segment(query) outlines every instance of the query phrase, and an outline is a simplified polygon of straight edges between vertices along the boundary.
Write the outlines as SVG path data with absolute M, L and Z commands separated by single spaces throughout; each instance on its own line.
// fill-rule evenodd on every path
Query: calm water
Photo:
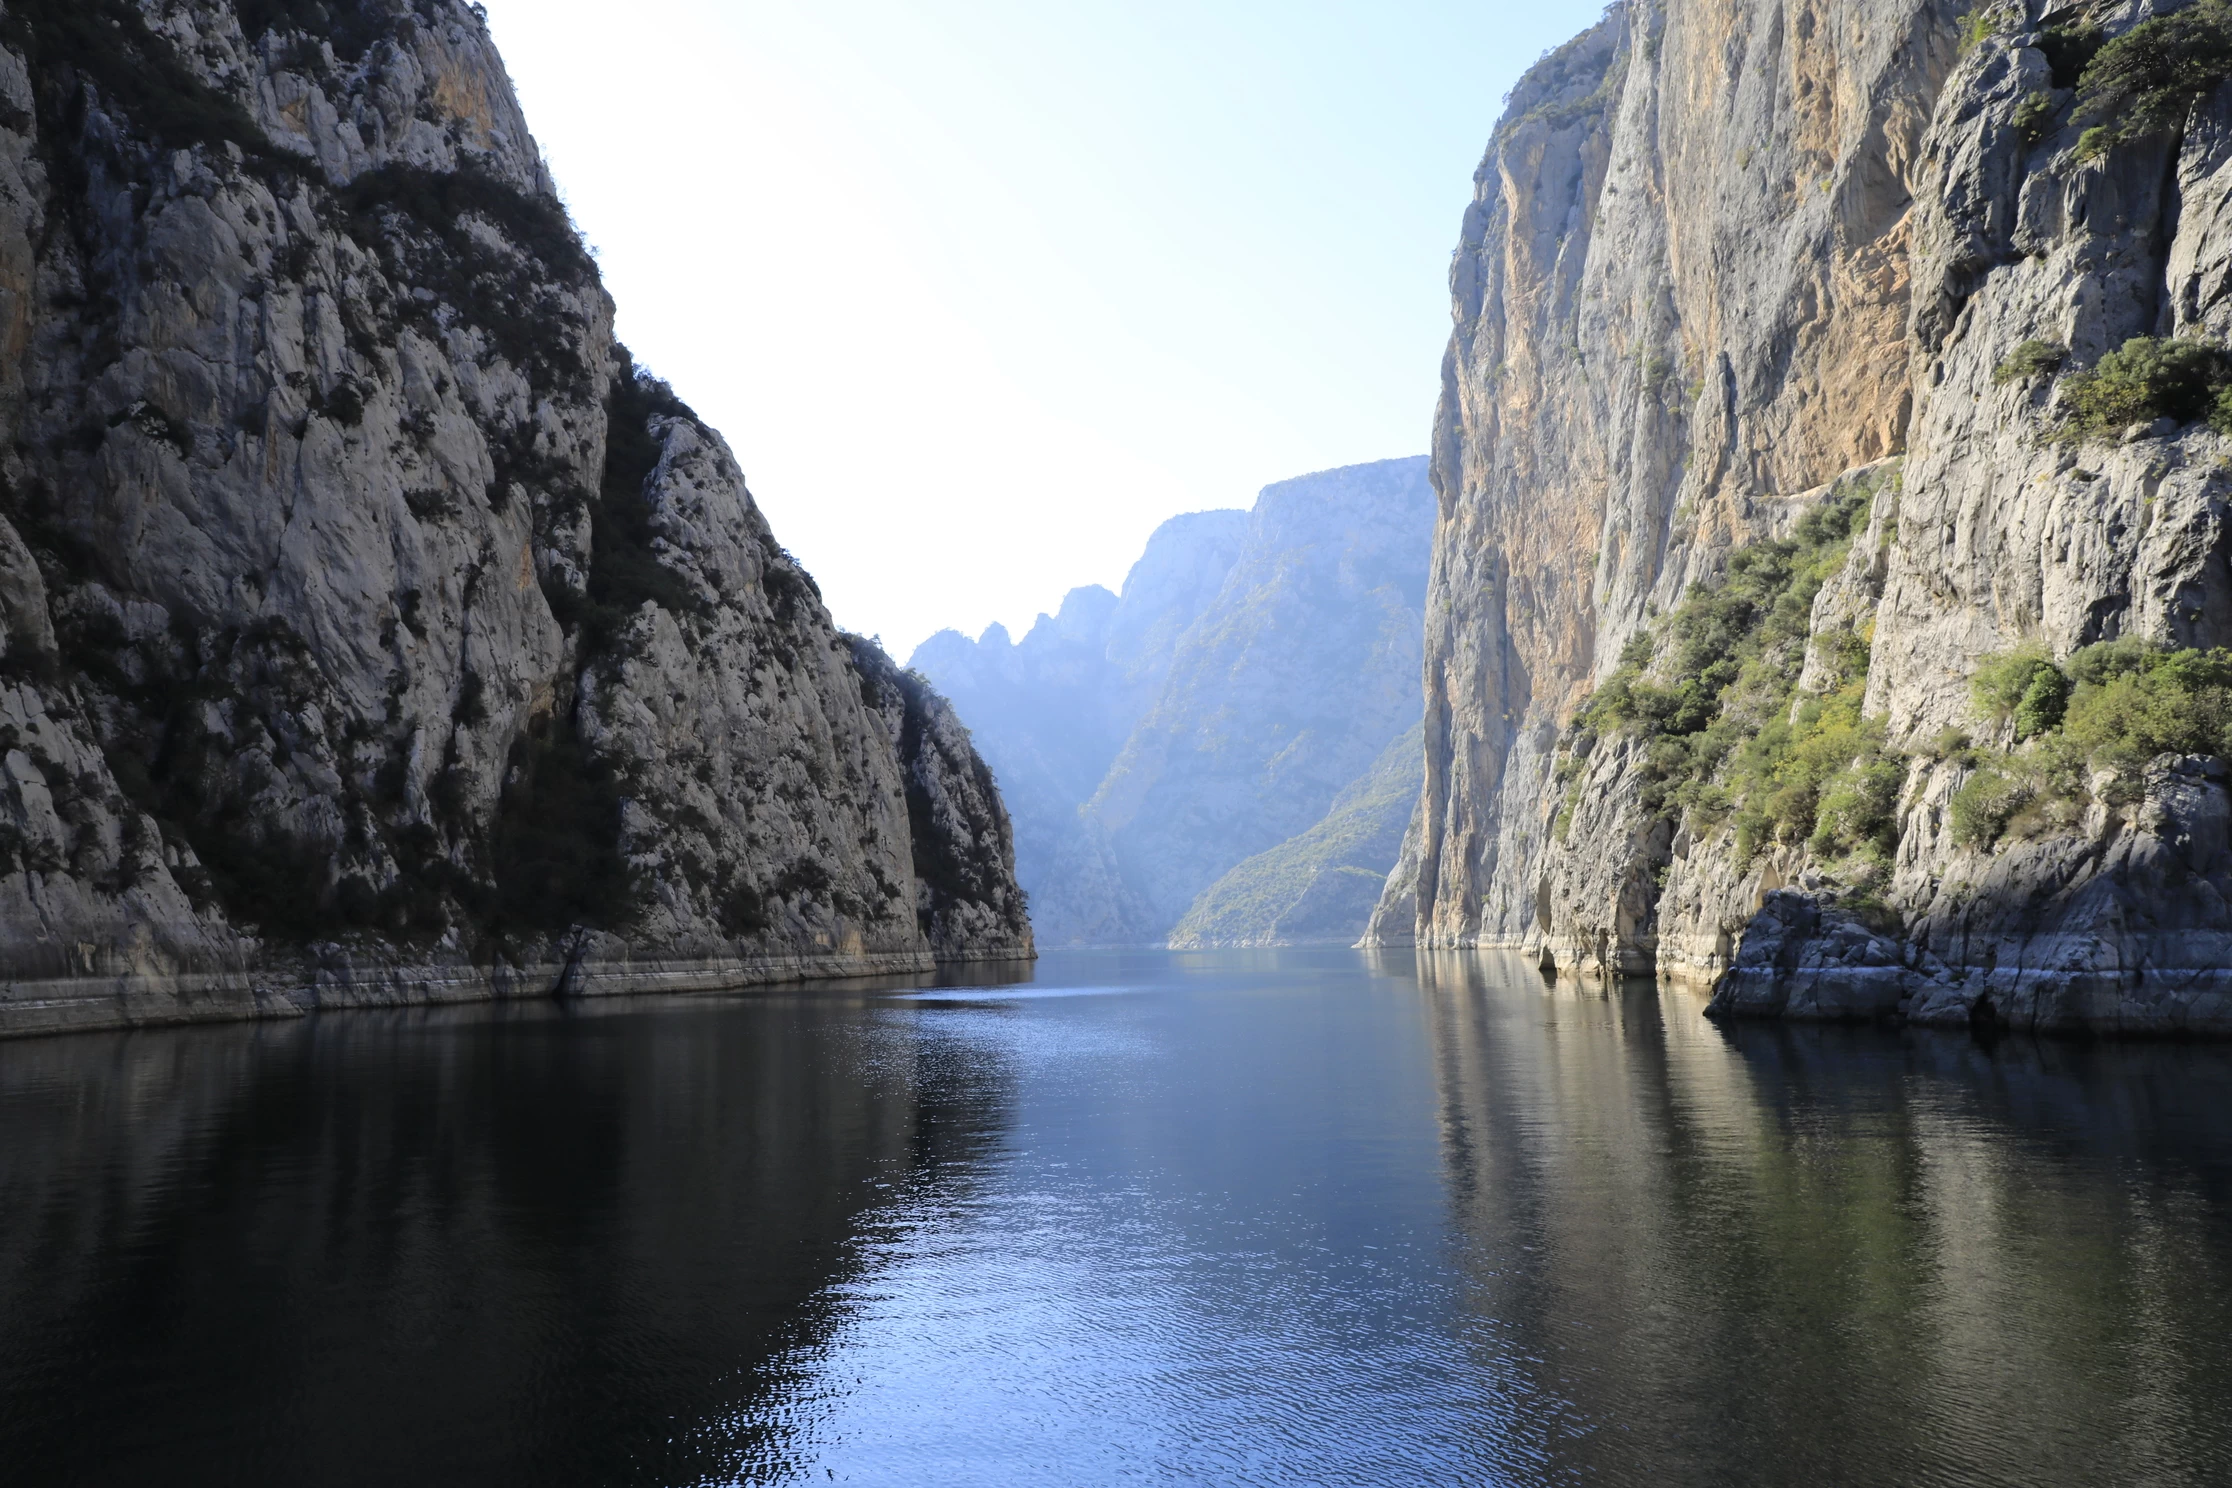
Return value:
M 1050 956 L 1029 983 L 343 1016 L 302 1024 L 86 1036 L 0 1045 L 0 1480 L 10 1484 L 863 1484 L 2220 1483 L 2232 1481 L 2232 1050 L 2032 1043 L 1865 1030 L 1715 1029 L 1685 990 L 1554 988 L 1510 958 L 1335 953 Z

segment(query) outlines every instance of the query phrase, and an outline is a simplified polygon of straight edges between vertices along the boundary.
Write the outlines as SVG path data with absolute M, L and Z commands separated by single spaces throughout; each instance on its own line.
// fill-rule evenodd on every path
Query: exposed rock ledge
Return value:
M 367 965 L 337 947 L 331 957 L 227 973 L 169 974 L 102 968 L 103 953 L 88 946 L 90 969 L 81 975 L 0 984 L 0 1037 L 131 1027 L 295 1017 L 343 1009 L 422 1007 L 531 998 L 713 992 L 806 981 L 927 973 L 941 963 L 927 951 L 853 955 L 805 955 L 695 962 L 589 956 L 557 966 Z

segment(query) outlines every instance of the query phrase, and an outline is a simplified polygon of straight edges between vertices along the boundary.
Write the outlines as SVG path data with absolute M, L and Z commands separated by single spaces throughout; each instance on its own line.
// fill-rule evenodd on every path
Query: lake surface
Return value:
M 904 986 L 381 1015 L 0 1043 L 0 1480 L 10 1484 L 1209 1484 L 2232 1483 L 2232 1049 L 2030 1042 L 1871 1029 L 1715 1028 L 1687 989 L 1550 984 L 1510 956 L 1298 953 L 1049 955 L 1025 984 Z

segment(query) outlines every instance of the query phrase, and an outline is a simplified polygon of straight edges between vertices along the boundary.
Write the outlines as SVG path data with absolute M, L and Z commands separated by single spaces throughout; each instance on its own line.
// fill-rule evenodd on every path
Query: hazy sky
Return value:
M 1153 0 L 487 0 L 493 28 L 563 192 L 601 259 L 625 342 L 728 438 L 777 534 L 815 573 L 840 624 L 881 636 L 900 657 L 935 628 L 1021 627 L 1079 583 L 1116 584 L 1156 523 L 1176 512 L 1250 503 L 1260 485 L 1317 469 L 1425 450 L 1448 321 L 1446 265 L 1499 99 L 1529 62 L 1595 19 L 1599 3 Z

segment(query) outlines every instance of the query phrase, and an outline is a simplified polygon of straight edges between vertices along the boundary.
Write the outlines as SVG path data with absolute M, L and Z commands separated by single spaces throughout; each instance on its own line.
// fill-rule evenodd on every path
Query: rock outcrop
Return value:
M 0 621 L 0 969 L 0 1032 L 547 992 L 701 988 L 796 976 L 924 969 L 936 956 L 1030 954 L 1000 800 L 948 709 L 870 648 L 835 631 L 812 581 L 776 543 L 722 440 L 613 342 L 611 306 L 555 195 L 477 10 L 456 0 L 8 0 L 0 15 Z
M 2030 648 L 2066 669 L 2081 649 L 2118 639 L 2175 651 L 2232 642 L 2226 440 L 2191 406 L 2162 405 L 2102 427 L 2101 367 L 2131 337 L 2160 337 L 2205 362 L 2232 332 L 2232 89 L 2204 80 L 2143 129 L 2093 108 L 2100 48 L 2175 5 L 1965 7 L 1947 0 L 1670 0 L 1627 5 L 1528 73 L 1490 145 L 1452 274 L 1456 313 L 1433 459 L 1441 510 L 1426 639 L 1426 785 L 1373 931 L 1380 943 L 1518 946 L 1558 966 L 1718 977 L 1718 1011 L 2099 1030 L 2232 1032 L 2225 965 L 2227 794 L 2214 761 L 2170 755 L 2077 785 L 1994 835 L 1957 820 L 1956 802 L 2028 735 L 1976 700 L 1980 665 Z M 1772 566 L 1818 562 L 1758 592 L 1803 606 L 1792 639 L 1753 614 L 1741 681 L 1676 653 L 1707 633 L 1706 612 Z M 1742 773 L 1835 714 L 1851 732 L 1832 775 Z M 1634 683 L 1674 709 L 1690 687 L 1704 711 L 1671 722 L 1585 701 Z M 1864 843 L 1835 818 L 1845 787 L 1878 800 Z
M 913 663 L 947 693 L 978 736 L 1018 816 L 1018 866 L 1041 938 L 1060 944 L 1160 944 L 1228 870 L 1322 826 L 1317 836 L 1222 895 L 1206 944 L 1354 940 L 1394 852 L 1380 819 L 1390 811 L 1374 760 L 1417 719 L 1416 665 L 1433 504 L 1422 457 L 1331 470 L 1266 487 L 1252 512 L 1202 513 L 1165 524 L 1113 603 L 1103 590 L 1079 590 L 1012 649 L 997 628 L 976 644 L 950 632 L 924 644 Z M 1310 906 L 1300 920 L 1288 915 L 1305 896 Z

